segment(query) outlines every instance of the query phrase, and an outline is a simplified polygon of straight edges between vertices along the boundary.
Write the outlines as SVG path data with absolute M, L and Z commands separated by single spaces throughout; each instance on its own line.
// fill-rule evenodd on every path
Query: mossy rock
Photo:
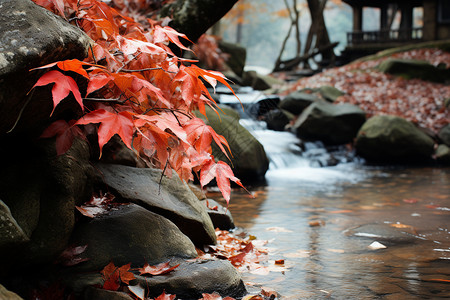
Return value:
M 355 146 L 358 154 L 370 161 L 374 162 L 391 163 L 422 163 L 430 159 L 434 149 L 434 140 L 426 134 L 412 123 L 398 116 L 384 115 L 371 117 L 360 129 L 357 136 Z
M 383 72 L 397 76 L 400 76 L 406 79 L 410 79 L 415 78 L 423 80 L 442 83 L 448 81 L 450 78 L 450 69 L 447 69 L 444 65 L 443 67 L 439 66 L 437 67 L 427 62 L 423 61 L 414 60 L 392 59 L 387 59 L 378 66 L 378 69 Z

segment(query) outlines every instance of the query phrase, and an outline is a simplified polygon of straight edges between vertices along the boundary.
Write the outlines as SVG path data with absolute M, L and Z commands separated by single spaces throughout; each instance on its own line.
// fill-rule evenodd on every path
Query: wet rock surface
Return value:
M 159 296 L 164 290 L 168 293 L 175 294 L 181 299 L 192 300 L 201 298 L 201 290 L 205 293 L 210 293 L 217 292 L 223 297 L 227 296 L 239 298 L 245 294 L 246 290 L 239 273 L 228 261 L 216 260 L 197 260 L 189 262 L 183 262 L 180 266 L 170 273 L 162 276 L 152 277 L 137 276 L 137 281 L 142 287 L 147 287 L 150 292 L 150 296 Z
M 307 140 L 317 140 L 321 141 L 326 145 L 338 145 L 352 142 L 358 131 L 365 121 L 365 112 L 355 105 L 347 104 L 342 104 L 334 105 L 324 101 L 317 101 L 304 110 L 291 129 L 300 139 Z
M 175 224 L 163 217 L 134 204 L 121 206 L 105 215 L 97 217 L 83 224 L 79 224 L 72 235 L 71 244 L 80 246 L 88 245 L 87 249 L 79 257 L 90 259 L 76 266 L 76 271 L 94 271 L 101 270 L 111 261 L 120 266 L 131 263 L 133 267 L 142 266 L 146 263 L 155 264 L 166 261 L 174 257 L 192 258 L 197 256 L 194 245 L 178 228 Z
M 102 174 L 102 179 L 108 187 L 112 189 L 125 201 L 129 201 L 142 206 L 167 218 L 177 225 L 183 233 L 187 235 L 195 244 L 201 246 L 215 243 L 216 238 L 213 225 L 205 209 L 199 202 L 197 198 L 191 191 L 187 185 L 181 181 L 177 175 L 173 174 L 172 178 L 162 177 L 162 170 L 136 168 L 119 165 L 114 165 L 98 164 L 98 169 Z
M 371 118 L 361 127 L 356 138 L 355 147 L 358 154 L 370 161 L 379 162 L 404 162 L 419 163 L 431 158 L 433 152 L 434 142 L 432 138 L 416 127 L 410 122 L 400 117 L 387 115 L 379 115 Z
M 87 54 L 91 41 L 87 35 L 61 18 L 28 0 L 3 0 L 0 5 L 0 23 L 2 28 L 0 36 L 0 136 L 2 136 L 13 127 L 20 114 L 20 120 L 15 127 L 14 134 L 31 134 L 38 135 L 49 118 L 52 108 L 50 89 L 40 89 L 27 95 L 42 73 L 39 71 L 29 72 L 30 69 L 42 66 L 55 61 L 74 58 L 83 59 Z M 64 108 L 57 109 L 56 114 L 60 113 Z
M 372 240 L 383 241 L 394 244 L 399 243 L 411 243 L 417 241 L 419 238 L 411 233 L 400 230 L 391 226 L 387 224 L 366 224 L 358 227 L 349 229 L 345 231 L 345 234 L 356 237 L 372 239 Z
M 234 118 L 231 116 L 221 114 L 220 119 L 215 112 L 208 108 L 206 109 L 207 118 L 207 124 L 211 126 L 217 133 L 224 136 L 232 150 L 231 162 L 230 164 L 236 177 L 242 180 L 254 181 L 264 176 L 269 166 L 269 161 L 265 152 L 264 148 L 261 144 L 249 131 L 239 124 L 239 119 Z M 229 160 L 223 153 L 218 146 L 213 143 L 212 146 L 212 151 L 215 159 L 228 162 Z
M 232 215 L 228 209 L 224 207 L 214 200 L 210 199 L 206 199 L 201 201 L 202 205 L 204 205 L 213 223 L 214 227 L 223 230 L 229 230 L 235 228 L 235 226 Z

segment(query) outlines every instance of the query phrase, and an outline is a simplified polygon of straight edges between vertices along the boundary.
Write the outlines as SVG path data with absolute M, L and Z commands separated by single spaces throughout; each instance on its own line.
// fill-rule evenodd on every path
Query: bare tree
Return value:
M 302 8 L 297 5 L 297 0 L 293 0 L 293 4 L 291 8 L 288 1 L 284 0 L 287 9 L 289 13 L 291 24 L 287 34 L 284 40 L 278 57 L 274 67 L 274 71 L 293 70 L 303 63 L 305 67 L 309 67 L 308 60 L 320 54 L 322 55 L 322 61 L 326 61 L 330 63 L 334 63 L 335 57 L 333 48 L 337 46 L 337 43 L 331 43 L 325 23 L 323 14 L 327 1 L 328 0 L 307 0 L 308 7 L 311 17 L 311 24 L 303 53 L 301 51 L 300 32 L 299 28 L 300 18 L 300 10 Z M 292 28 L 296 28 L 296 32 L 295 36 L 296 42 L 296 56 L 287 60 L 282 60 L 281 58 L 286 49 L 286 45 L 292 31 Z

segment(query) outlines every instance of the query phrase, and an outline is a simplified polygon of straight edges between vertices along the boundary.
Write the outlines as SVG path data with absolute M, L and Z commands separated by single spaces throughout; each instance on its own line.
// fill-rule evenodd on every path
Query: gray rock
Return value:
M 24 109 L 19 121 L 14 131 L 15 133 L 20 132 L 40 134 L 41 127 L 47 121 L 52 110 L 50 87 L 42 88 L 27 95 L 31 88 L 43 73 L 42 71 L 29 72 L 30 69 L 56 61 L 75 58 L 83 59 L 87 54 L 91 41 L 82 31 L 56 15 L 28 0 L 1 0 L 0 8 L 0 60 L 0 136 L 11 129 L 19 116 L 20 111 Z
M 229 144 L 233 156 L 230 156 L 232 169 L 233 168 L 234 175 L 242 180 L 254 180 L 263 177 L 268 169 L 269 161 L 263 147 L 259 142 L 249 131 L 239 124 L 239 120 L 230 116 L 221 114 L 220 118 L 211 108 L 206 108 L 207 119 L 198 113 L 195 114 L 201 118 L 219 134 L 225 137 Z M 215 158 L 228 163 L 229 161 L 227 157 L 222 152 L 214 142 L 212 145 L 212 151 Z
M 183 262 L 178 268 L 166 275 L 156 276 L 151 277 L 137 276 L 137 280 L 142 287 L 147 287 L 151 297 L 155 297 L 161 294 L 164 290 L 170 294 L 176 294 L 178 298 L 187 300 L 192 299 L 200 299 L 203 293 L 210 293 L 217 292 L 223 297 L 228 296 L 238 298 L 242 297 L 246 292 L 246 290 L 239 273 L 231 264 L 229 261 L 215 260 L 196 260 L 198 261 Z
M 56 156 L 55 147 L 54 143 L 48 143 L 41 149 L 45 154 L 46 162 L 44 166 L 46 169 L 46 176 L 42 181 L 40 200 L 40 206 L 39 221 L 33 233 L 26 257 L 35 262 L 41 261 L 44 262 L 53 259 L 66 247 L 75 224 L 75 205 L 82 203 L 90 199 L 93 190 L 92 185 L 92 180 L 94 171 L 89 161 L 89 145 L 84 141 L 77 139 L 65 155 Z
M 450 124 L 448 124 L 442 128 L 441 129 L 438 134 L 439 139 L 445 144 L 448 146 L 450 146 Z
M 313 94 L 300 91 L 298 91 L 290 94 L 283 99 L 279 104 L 279 108 L 287 111 L 295 115 L 298 115 L 302 113 L 304 109 L 305 109 L 311 104 L 320 100 L 320 98 Z
M 364 225 L 349 229 L 344 232 L 347 235 L 375 240 L 379 241 L 383 241 L 393 243 L 409 243 L 417 241 L 418 237 L 412 234 L 388 225 L 389 224 L 368 224 Z
M 191 241 L 170 220 L 134 204 L 120 206 L 106 214 L 92 219 L 85 223 L 79 224 L 74 231 L 71 241 L 72 245 L 88 245 L 87 249 L 79 257 L 88 258 L 89 260 L 73 267 L 77 271 L 97 271 L 103 269 L 111 260 L 116 265 L 124 265 L 130 263 L 134 266 L 142 267 L 146 263 L 155 264 L 167 261 L 173 257 L 192 258 L 197 256 L 195 248 Z
M 438 162 L 445 164 L 450 164 L 450 149 L 447 145 L 443 144 L 442 144 L 438 146 L 435 153 L 435 157 Z
M 138 204 L 167 218 L 177 225 L 183 233 L 187 235 L 194 243 L 200 247 L 206 244 L 215 244 L 216 240 L 214 228 L 208 215 L 188 186 L 174 173 L 171 179 L 165 176 L 161 179 L 162 170 L 145 168 L 147 169 L 128 167 L 129 166 L 98 164 L 98 169 L 102 174 L 102 178 L 107 185 L 112 189 L 116 191 L 116 195 L 128 201 Z
M 346 94 L 333 86 L 322 86 L 316 89 L 315 89 L 324 99 L 330 102 L 334 102 L 338 98 L 343 95 Z
M 397 116 L 381 115 L 372 117 L 363 125 L 359 131 L 356 139 L 355 146 L 358 154 L 370 161 L 379 162 L 401 162 L 420 163 L 425 159 L 429 159 L 433 153 L 434 149 L 434 140 L 427 135 L 410 122 Z
M 205 207 L 213 223 L 214 227 L 223 230 L 229 230 L 235 228 L 234 220 L 229 210 L 224 207 L 214 200 L 210 199 L 206 199 L 201 201 L 201 202 Z
M 228 43 L 220 40 L 219 45 L 220 50 L 224 53 L 229 54 L 229 57 L 226 62 L 227 65 L 237 76 L 242 77 L 244 70 L 246 58 L 246 49 L 243 47 L 236 44 Z
M 12 215 L 8 207 L 4 202 L 0 200 L 0 249 L 2 250 L 9 247 L 29 241 L 29 238 L 24 232 Z
M 408 60 L 398 59 L 387 59 L 381 63 L 378 67 L 379 70 L 383 72 L 402 77 L 407 79 L 416 78 L 429 81 L 438 82 L 442 83 L 448 81 L 450 77 L 450 69 L 447 69 L 444 65 L 444 67 L 435 66 L 425 61 Z
M 347 104 L 342 104 L 334 105 L 324 101 L 317 101 L 304 110 L 291 129 L 300 139 L 313 141 L 318 139 L 327 145 L 335 145 L 344 144 L 352 142 L 359 129 L 366 119 L 365 112 L 355 105 Z
M 92 192 L 93 169 L 89 162 L 89 149 L 86 142 L 76 139 L 71 149 L 64 155 L 56 156 L 55 144 L 53 139 L 39 141 L 39 146 L 28 141 L 26 146 L 19 144 L 11 144 L 0 156 L 3 160 L 0 172 L 0 197 L 9 208 L 12 215 L 29 240 L 16 251 L 9 251 L 0 258 L 4 263 L 26 264 L 31 262 L 38 263 L 44 263 L 53 260 L 66 246 L 72 232 L 75 221 L 74 206 L 90 199 Z M 22 153 L 25 148 L 33 154 L 32 156 Z
M 288 113 L 280 109 L 275 109 L 265 113 L 262 117 L 262 119 L 266 122 L 267 126 L 268 129 L 278 131 L 284 131 L 287 124 L 289 124 L 290 120 Z
M 195 185 L 192 183 L 188 183 L 188 186 L 189 188 L 195 195 L 199 200 L 203 200 L 206 199 L 206 196 L 204 192 L 199 186 Z
M 0 299 L 5 300 L 23 300 L 23 298 L 22 298 L 15 293 L 8 290 L 2 285 L 0 283 Z

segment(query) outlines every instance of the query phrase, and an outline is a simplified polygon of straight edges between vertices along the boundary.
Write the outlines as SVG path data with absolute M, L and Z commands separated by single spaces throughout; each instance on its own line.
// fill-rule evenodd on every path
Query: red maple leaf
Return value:
M 52 63 L 51 63 L 47 65 L 32 69 L 29 71 L 40 69 L 48 68 L 52 67 L 56 65 L 60 69 L 64 71 L 72 71 L 77 73 L 83 76 L 89 80 L 89 76 L 87 72 L 83 67 L 84 66 L 93 66 L 92 64 L 80 61 L 77 59 L 73 59 L 71 60 L 60 61 Z
M 131 264 L 128 264 L 121 267 L 116 267 L 112 261 L 101 271 L 102 276 L 104 280 L 103 289 L 109 290 L 116 291 L 120 288 L 120 284 L 123 283 L 128 285 L 130 281 L 136 279 L 133 273 L 129 272 Z
M 73 120 L 68 123 L 64 120 L 57 120 L 44 130 L 40 137 L 43 138 L 48 138 L 56 136 L 56 147 L 57 155 L 61 155 L 65 153 L 69 150 L 72 145 L 74 138 L 77 136 L 85 139 L 84 135 L 78 127 L 74 126 L 75 121 Z
M 174 300 L 176 297 L 176 295 L 166 294 L 164 290 L 163 293 L 161 295 L 154 299 L 157 300 Z
M 193 118 L 185 124 L 184 128 L 187 133 L 187 139 L 189 143 L 193 145 L 198 152 L 207 151 L 209 148 L 213 139 L 219 147 L 224 154 L 230 159 L 227 152 L 223 146 L 224 144 L 230 153 L 231 153 L 228 143 L 224 137 L 216 133 L 213 128 L 206 124 L 199 118 Z
M 52 115 L 55 108 L 60 102 L 68 96 L 71 91 L 83 111 L 84 109 L 83 102 L 77 84 L 73 78 L 65 75 L 58 71 L 53 70 L 44 74 L 37 82 L 33 87 L 47 85 L 51 83 L 55 83 L 52 89 L 52 96 L 54 104 L 53 109 L 51 115 Z
M 98 140 L 100 151 L 100 157 L 101 155 L 103 146 L 116 134 L 119 135 L 126 146 L 131 149 L 131 144 L 134 131 L 134 127 L 131 113 L 126 111 L 121 112 L 117 113 L 113 113 L 109 112 L 104 109 L 98 109 L 87 114 L 75 123 L 78 125 L 83 125 L 91 123 L 101 123 L 98 130 Z
M 208 164 L 203 167 L 200 173 L 200 182 L 202 186 L 206 185 L 214 178 L 216 178 L 217 185 L 221 192 L 225 200 L 229 203 L 231 190 L 230 183 L 229 179 L 233 181 L 240 186 L 245 189 L 245 188 L 239 179 L 235 177 L 229 165 L 221 161 L 216 163 L 212 159 Z
M 143 268 L 139 268 L 138 270 L 140 273 L 140 275 L 147 274 L 153 275 L 155 275 L 153 276 L 166 274 L 177 268 L 180 264 L 171 267 L 169 263 L 171 262 L 166 262 L 154 266 L 150 266 L 147 262 Z
M 178 32 L 175 30 L 169 27 L 162 27 L 158 25 L 156 25 L 154 29 L 154 42 L 157 43 L 164 43 L 167 39 L 178 46 L 180 48 L 188 51 L 192 51 L 192 50 L 186 47 L 180 42 L 179 37 L 181 37 L 191 42 L 192 43 L 186 35 Z

